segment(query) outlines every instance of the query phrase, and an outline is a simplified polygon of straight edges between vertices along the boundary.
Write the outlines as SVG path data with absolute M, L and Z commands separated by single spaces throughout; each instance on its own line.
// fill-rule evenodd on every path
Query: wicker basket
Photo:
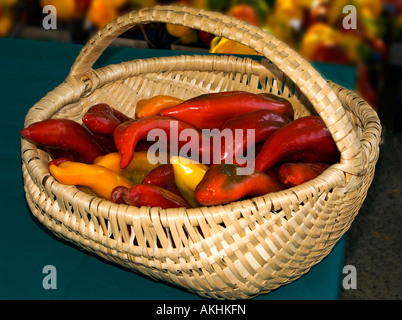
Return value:
M 57 235 L 106 259 L 155 279 L 168 282 L 205 297 L 220 299 L 245 299 L 269 292 L 300 277 L 325 257 L 350 226 L 366 196 L 378 157 L 381 128 L 377 115 L 367 103 L 350 91 L 323 79 L 313 67 L 285 44 L 259 28 L 219 13 L 185 7 L 160 6 L 134 11 L 119 18 L 102 29 L 85 46 L 74 63 L 66 80 L 32 107 L 25 118 L 25 126 L 47 118 L 69 118 L 79 121 L 87 109 L 96 102 L 105 102 L 130 116 L 134 115 L 136 102 L 140 99 L 158 94 L 166 94 L 185 99 L 204 93 L 231 90 L 243 90 L 253 92 L 270 92 L 289 98 L 295 109 L 295 117 L 317 113 L 327 125 L 341 153 L 341 161 L 310 182 L 283 191 L 225 205 L 187 209 L 166 209 L 118 205 L 57 182 L 48 172 L 49 155 L 22 139 L 23 175 L 27 202 L 36 218 Z M 261 62 L 232 56 L 181 56 L 134 60 L 93 70 L 92 66 L 111 41 L 137 23 L 167 22 L 199 29 L 240 42 L 254 49 L 265 57 Z

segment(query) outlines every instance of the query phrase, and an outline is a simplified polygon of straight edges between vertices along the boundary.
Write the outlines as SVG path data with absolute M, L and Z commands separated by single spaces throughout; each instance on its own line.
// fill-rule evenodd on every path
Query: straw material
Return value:
M 295 108 L 295 118 L 311 114 L 319 114 L 330 131 L 341 153 L 341 161 L 313 180 L 291 189 L 225 205 L 187 209 L 166 209 L 118 205 L 83 192 L 75 187 L 60 184 L 50 174 L 47 166 L 49 155 L 25 140 L 21 140 L 22 146 L 23 174 L 28 205 L 38 220 L 57 235 L 108 260 L 155 279 L 168 282 L 205 297 L 220 299 L 248 299 L 268 292 L 300 277 L 325 257 L 350 226 L 364 200 L 373 177 L 378 156 L 381 127 L 375 111 L 363 100 L 350 91 L 324 79 L 311 65 L 286 45 L 260 29 L 219 13 L 185 7 L 160 6 L 132 12 L 121 17 L 98 32 L 81 51 L 65 81 L 35 104 L 29 111 L 25 120 L 25 126 L 47 118 L 70 118 L 79 122 L 88 108 L 95 103 L 104 102 L 130 116 L 134 116 L 136 101 L 159 94 L 170 95 L 186 99 L 205 93 L 233 90 L 243 90 L 256 93 L 269 92 L 288 98 Z M 242 43 L 254 49 L 265 57 L 261 62 L 232 56 L 179 56 L 135 60 L 94 70 L 92 66 L 112 40 L 137 23 L 167 22 L 204 30 Z

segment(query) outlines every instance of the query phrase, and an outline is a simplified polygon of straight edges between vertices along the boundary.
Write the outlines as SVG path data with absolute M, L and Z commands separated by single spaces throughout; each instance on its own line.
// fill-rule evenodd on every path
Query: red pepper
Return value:
M 82 125 L 72 120 L 66 119 L 49 119 L 31 124 L 30 126 L 21 130 L 22 137 L 31 142 L 46 149 L 55 150 L 62 150 L 67 151 L 73 154 L 77 161 L 91 164 L 95 159 L 97 157 L 106 153 L 107 151 L 101 146 L 93 135 Z
M 113 134 L 116 127 L 120 124 L 127 121 L 132 120 L 132 119 L 121 112 L 111 107 L 105 103 L 99 103 L 91 106 L 82 118 L 84 125 L 92 132 L 99 142 L 101 144 L 106 148 L 108 152 L 115 152 L 116 148 L 114 143 Z
M 54 149 L 44 148 L 50 155 L 53 160 L 51 161 L 54 161 L 58 159 L 67 159 L 70 161 L 78 161 L 77 156 L 73 154 L 73 153 L 69 151 L 63 150 Z
M 237 156 L 242 156 L 249 149 L 247 135 L 249 129 L 254 130 L 250 133 L 254 135 L 254 142 L 256 145 L 264 141 L 276 131 L 290 121 L 288 118 L 274 111 L 265 109 L 262 109 L 249 112 L 239 116 L 229 119 L 223 123 L 220 129 L 222 134 L 221 143 L 221 161 L 233 158 L 233 163 L 238 164 L 235 160 Z M 226 148 L 224 130 L 229 129 L 233 139 L 233 150 L 230 148 Z M 235 130 L 240 130 L 243 131 L 241 143 L 235 140 L 237 134 Z
M 128 117 L 121 112 L 111 107 L 105 103 L 100 103 L 95 105 L 91 106 L 82 118 L 82 120 L 85 125 L 91 132 L 104 135 L 113 135 L 114 131 L 119 124 L 133 119 Z
M 333 163 L 339 159 L 339 152 L 333 139 L 323 121 L 319 116 L 305 116 L 289 123 L 274 133 L 267 139 L 255 160 L 255 169 L 263 172 L 280 163 L 288 162 L 291 157 L 292 161 L 307 162 L 306 159 L 314 159 L 314 162 L 320 162 Z
M 269 93 L 263 92 L 265 93 L 259 93 L 258 95 L 270 101 L 272 105 L 273 106 L 269 109 L 275 111 L 282 115 L 286 117 L 290 120 L 294 120 L 294 110 L 290 102 L 286 99 L 282 97 Z
M 266 109 L 275 111 L 293 120 L 293 109 L 288 100 L 277 98 L 273 99 L 269 94 L 264 95 L 241 91 L 229 91 L 227 92 L 211 93 L 198 96 L 194 98 L 187 100 L 177 106 L 163 110 L 159 114 L 163 116 L 172 117 L 188 123 L 197 128 L 202 129 L 207 129 L 220 128 L 227 119 L 252 111 L 262 109 Z
M 200 158 L 203 152 L 204 138 L 199 130 L 184 122 L 171 118 L 159 116 L 149 116 L 140 119 L 128 121 L 121 124 L 117 127 L 114 133 L 114 139 L 116 147 L 121 157 L 120 165 L 122 169 L 126 168 L 130 162 L 133 156 L 133 153 L 138 143 L 142 140 L 146 139 L 149 132 L 154 129 L 159 129 L 166 133 L 167 143 L 167 148 L 169 148 L 171 138 L 175 138 L 170 136 L 171 132 L 175 131 L 177 134 L 176 141 L 172 141 L 177 147 L 179 152 L 184 145 L 191 142 L 195 144 L 195 141 L 191 141 L 191 138 L 183 141 L 179 138 L 182 131 L 186 129 L 192 129 L 188 131 L 197 135 L 196 147 Z
M 237 170 L 240 167 L 232 164 L 221 164 L 211 166 L 206 173 L 201 181 L 197 186 L 195 190 L 195 195 L 196 201 L 202 205 L 216 205 L 229 203 L 246 197 L 253 197 L 263 195 L 272 192 L 283 190 L 283 186 L 266 174 L 262 172 L 254 171 L 250 174 L 246 175 L 238 175 Z
M 111 193 L 110 200 L 111 201 L 114 203 L 121 204 L 125 203 L 123 198 L 125 191 L 126 193 L 129 189 L 128 187 L 122 186 L 118 186 L 114 188 Z
M 154 169 L 146 176 L 142 182 L 142 184 L 149 184 L 158 186 L 167 190 L 174 193 L 179 196 L 182 197 L 182 196 L 175 182 L 174 170 L 172 164 L 166 164 L 158 167 Z
M 323 171 L 327 169 L 330 165 L 326 163 L 285 163 L 280 166 L 279 171 L 279 176 L 282 182 L 285 186 L 290 187 L 296 186 L 315 178 L 320 175 Z
M 139 207 L 142 206 L 161 207 L 162 209 L 173 208 L 177 208 L 181 207 L 190 208 L 187 202 L 182 198 L 171 192 L 167 190 L 157 186 L 153 185 L 146 185 L 143 184 L 139 185 L 135 185 L 129 189 L 124 192 L 122 197 L 125 204 L 131 205 Z M 116 192 L 121 192 L 121 190 L 116 190 Z M 118 196 L 115 197 L 119 198 Z

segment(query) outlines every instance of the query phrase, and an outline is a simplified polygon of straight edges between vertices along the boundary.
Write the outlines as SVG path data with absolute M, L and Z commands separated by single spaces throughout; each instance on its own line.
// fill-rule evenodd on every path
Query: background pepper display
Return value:
M 99 196 L 116 203 L 137 206 L 158 206 L 162 208 L 193 207 L 217 205 L 278 191 L 297 185 L 315 178 L 331 165 L 339 160 L 339 152 L 323 121 L 317 116 L 306 116 L 293 120 L 293 109 L 289 101 L 270 94 L 254 94 L 241 91 L 229 91 L 203 95 L 184 101 L 174 97 L 160 95 L 140 100 L 137 105 L 140 117 L 133 119 L 121 113 L 104 103 L 96 103 L 82 117 L 83 125 L 71 120 L 57 119 L 36 123 L 21 131 L 22 136 L 40 146 L 59 150 L 60 154 L 51 154 L 53 158 L 49 163 L 49 171 L 60 183 L 84 187 Z M 167 140 L 178 138 L 183 130 L 190 129 L 196 134 L 199 159 L 210 161 L 205 163 L 180 156 L 167 147 L 155 154 L 149 151 L 152 144 L 147 135 L 154 129 L 159 129 L 166 133 Z M 243 164 L 236 163 L 237 157 L 249 152 L 250 148 L 255 148 L 255 168 L 246 174 L 240 174 L 238 170 Z M 210 137 L 204 133 L 218 128 L 220 147 L 216 151 Z M 101 146 L 97 135 L 107 136 L 114 146 Z M 236 129 L 243 133 L 241 140 L 233 139 L 226 143 L 227 133 L 236 136 Z M 247 130 L 252 130 L 253 146 L 248 143 Z M 177 137 L 171 136 L 172 122 L 177 126 Z M 179 148 L 190 141 L 177 141 Z M 214 153 L 218 155 L 218 162 L 212 162 Z M 59 133 L 49 138 L 49 131 Z M 76 154 L 75 158 L 70 157 L 68 151 Z M 160 159 L 167 159 L 163 164 Z M 207 148 L 203 144 L 208 141 Z

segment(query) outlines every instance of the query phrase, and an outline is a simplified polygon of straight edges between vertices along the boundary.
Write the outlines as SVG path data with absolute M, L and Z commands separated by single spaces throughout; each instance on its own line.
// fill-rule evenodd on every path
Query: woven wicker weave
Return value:
M 25 126 L 47 118 L 69 118 L 79 121 L 87 109 L 96 102 L 105 102 L 130 116 L 134 116 L 136 101 L 159 94 L 166 94 L 187 99 L 203 93 L 233 90 L 243 90 L 253 92 L 271 92 L 289 99 L 294 106 L 296 118 L 308 114 L 319 114 L 329 129 L 341 153 L 341 161 L 328 169 L 316 179 L 291 189 L 225 205 L 187 209 L 166 209 L 118 205 L 80 191 L 76 187 L 59 184 L 50 174 L 47 166 L 49 155 L 22 139 L 23 172 L 27 202 L 36 218 L 57 235 L 107 259 L 157 280 L 166 281 L 205 297 L 221 299 L 247 299 L 268 292 L 301 276 L 326 256 L 340 237 L 347 231 L 366 197 L 378 157 L 381 128 L 377 115 L 367 103 L 352 92 L 326 80 L 306 61 L 285 44 L 258 28 L 219 13 L 185 7 L 159 6 L 132 12 L 119 18 L 101 30 L 87 43 L 74 63 L 66 80 L 32 107 L 26 117 Z M 254 49 L 265 57 L 261 62 L 232 56 L 178 56 L 136 60 L 93 70 L 92 66 L 112 40 L 137 23 L 167 22 L 199 29 L 240 42 Z

